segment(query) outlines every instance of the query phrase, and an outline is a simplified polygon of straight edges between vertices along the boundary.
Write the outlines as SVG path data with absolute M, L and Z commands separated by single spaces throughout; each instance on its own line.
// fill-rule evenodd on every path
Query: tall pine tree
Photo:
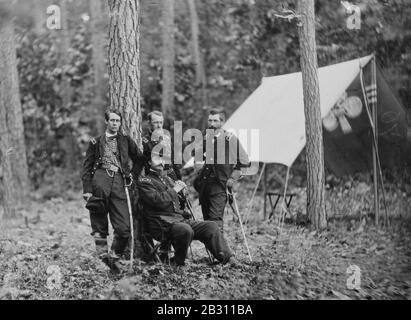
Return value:
M 24 133 L 22 109 L 20 100 L 19 83 L 17 68 L 16 50 L 14 28 L 12 20 L 13 13 L 10 1 L 0 0 L 0 110 L 0 127 L 2 131 L 0 135 L 0 160 L 2 168 L 2 188 L 3 196 L 4 218 L 15 218 L 17 214 L 16 208 L 20 205 L 24 204 L 28 198 L 29 190 L 29 184 L 28 171 Z
M 298 0 L 298 15 L 300 15 L 299 27 L 298 27 L 300 47 L 300 56 L 303 84 L 305 121 L 306 127 L 306 153 L 307 175 L 307 213 L 311 222 L 312 228 L 317 230 L 324 229 L 327 225 L 324 194 L 325 175 L 324 170 L 324 159 L 323 142 L 319 87 L 317 58 L 315 36 L 315 23 L 314 0 Z

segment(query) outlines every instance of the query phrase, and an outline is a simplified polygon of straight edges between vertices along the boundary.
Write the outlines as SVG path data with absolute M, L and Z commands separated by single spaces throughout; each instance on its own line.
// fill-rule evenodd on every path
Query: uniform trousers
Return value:
M 226 241 L 221 233 L 217 224 L 213 221 L 202 221 L 184 220 L 184 222 L 177 222 L 172 224 L 167 235 L 167 239 L 170 240 L 175 250 L 175 260 L 177 265 L 183 265 L 187 255 L 188 249 L 192 240 L 200 240 L 218 261 L 223 263 L 229 260 L 229 259 L 233 254 L 229 248 Z
M 103 212 L 90 211 L 90 218 L 92 231 L 91 235 L 94 236 L 97 250 L 99 254 L 107 253 L 108 246 L 107 245 L 108 226 L 109 216 L 114 232 L 114 236 L 111 249 L 118 255 L 122 254 L 127 245 L 130 234 L 130 221 L 126 196 L 123 178 L 120 172 L 115 172 L 100 168 L 95 171 L 92 182 L 92 194 L 97 197 L 103 198 L 106 210 Z
M 226 192 L 218 182 L 214 180 L 209 180 L 204 184 L 204 189 L 201 193 L 200 198 L 200 202 L 203 215 L 203 219 L 206 221 L 215 221 L 223 234 L 223 223 L 224 211 L 227 200 L 227 196 Z

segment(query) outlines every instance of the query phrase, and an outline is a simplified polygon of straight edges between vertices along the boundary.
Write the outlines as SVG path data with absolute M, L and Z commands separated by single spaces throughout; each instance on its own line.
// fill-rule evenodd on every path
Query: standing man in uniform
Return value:
M 212 221 L 194 221 L 189 218 L 190 214 L 185 212 L 180 207 L 179 194 L 186 186 L 181 180 L 175 181 L 170 178 L 164 170 L 163 160 L 154 157 L 149 163 L 150 167 L 146 176 L 139 179 L 138 186 L 140 200 L 143 206 L 143 213 L 148 224 L 151 236 L 157 240 L 166 242 L 170 240 L 175 250 L 175 254 L 172 263 L 179 266 L 183 265 L 186 257 L 189 246 L 192 240 L 198 240 L 204 243 L 206 247 L 218 261 L 224 264 L 229 263 L 235 263 L 233 255 L 226 242 L 216 223 Z
M 166 163 L 164 169 L 170 177 L 174 180 L 181 180 L 181 174 L 180 172 L 181 166 L 174 164 L 173 158 L 172 145 L 172 141 L 171 137 L 168 132 L 163 130 L 164 118 L 162 112 L 158 111 L 153 111 L 148 114 L 149 122 L 149 129 L 147 133 L 143 136 L 143 150 L 145 161 L 145 173 L 148 174 L 150 167 L 149 162 L 151 159 L 151 154 L 155 146 L 160 143 L 164 144 L 166 150 L 169 151 L 168 160 L 171 163 Z
M 223 218 L 225 206 L 228 199 L 227 192 L 233 188 L 234 182 L 241 177 L 241 167 L 248 167 L 250 163 L 247 155 L 236 137 L 223 129 L 222 128 L 225 121 L 225 115 L 224 111 L 217 109 L 210 109 L 208 119 L 208 128 L 203 140 L 203 148 L 205 164 L 199 172 L 194 182 L 194 186 L 199 195 L 199 201 L 201 205 L 204 220 L 215 221 L 223 233 Z
M 87 202 L 86 206 L 89 210 L 92 231 L 91 235 L 94 237 L 97 253 L 101 259 L 112 267 L 112 262 L 117 260 L 127 246 L 130 235 L 130 219 L 125 190 L 125 184 L 130 182 L 132 175 L 137 180 L 144 162 L 143 156 L 136 144 L 130 137 L 120 133 L 122 117 L 118 110 L 108 110 L 105 114 L 106 132 L 100 136 L 91 139 L 84 162 L 82 175 L 83 191 L 83 197 Z M 108 245 L 107 241 L 108 231 L 108 214 L 114 231 L 114 236 L 110 253 L 108 253 Z M 132 161 L 132 168 L 129 166 Z

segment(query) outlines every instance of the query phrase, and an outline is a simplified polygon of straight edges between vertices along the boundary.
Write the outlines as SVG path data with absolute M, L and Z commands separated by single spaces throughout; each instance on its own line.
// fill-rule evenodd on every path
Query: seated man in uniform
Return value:
M 164 169 L 163 161 L 158 157 L 153 157 L 150 161 L 150 169 L 146 176 L 140 178 L 137 184 L 141 203 L 143 207 L 143 214 L 147 222 L 152 237 L 157 240 L 160 241 L 165 239 L 171 241 L 175 251 L 175 256 L 170 261 L 175 265 L 183 265 L 186 257 L 188 249 L 192 240 L 198 240 L 205 244 L 206 248 L 211 252 L 215 259 L 224 264 L 234 262 L 233 254 L 229 248 L 225 239 L 214 221 L 195 221 L 189 219 L 189 215 L 181 209 L 178 194 L 187 186 L 180 180 L 174 181 L 169 177 Z

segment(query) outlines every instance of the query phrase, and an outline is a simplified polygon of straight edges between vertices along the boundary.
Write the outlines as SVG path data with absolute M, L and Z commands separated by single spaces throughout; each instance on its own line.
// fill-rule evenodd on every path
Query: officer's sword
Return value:
M 248 244 L 245 233 L 241 218 L 238 207 L 236 199 L 234 194 L 227 189 L 227 190 L 228 195 L 231 195 L 233 200 L 234 206 L 234 208 L 230 203 L 231 208 L 232 208 L 235 214 L 238 218 L 242 232 L 242 233 L 247 250 L 250 261 L 251 263 L 252 261 L 252 259 Z
M 132 185 L 133 181 L 132 176 L 130 176 L 130 183 L 128 184 L 126 183 L 126 179 L 124 176 L 124 182 L 125 182 L 124 186 L 126 195 L 130 222 L 131 239 L 130 252 L 130 261 L 129 272 L 132 272 L 133 268 L 133 264 L 134 246 L 134 229 L 132 211 L 130 197 L 128 187 Z

